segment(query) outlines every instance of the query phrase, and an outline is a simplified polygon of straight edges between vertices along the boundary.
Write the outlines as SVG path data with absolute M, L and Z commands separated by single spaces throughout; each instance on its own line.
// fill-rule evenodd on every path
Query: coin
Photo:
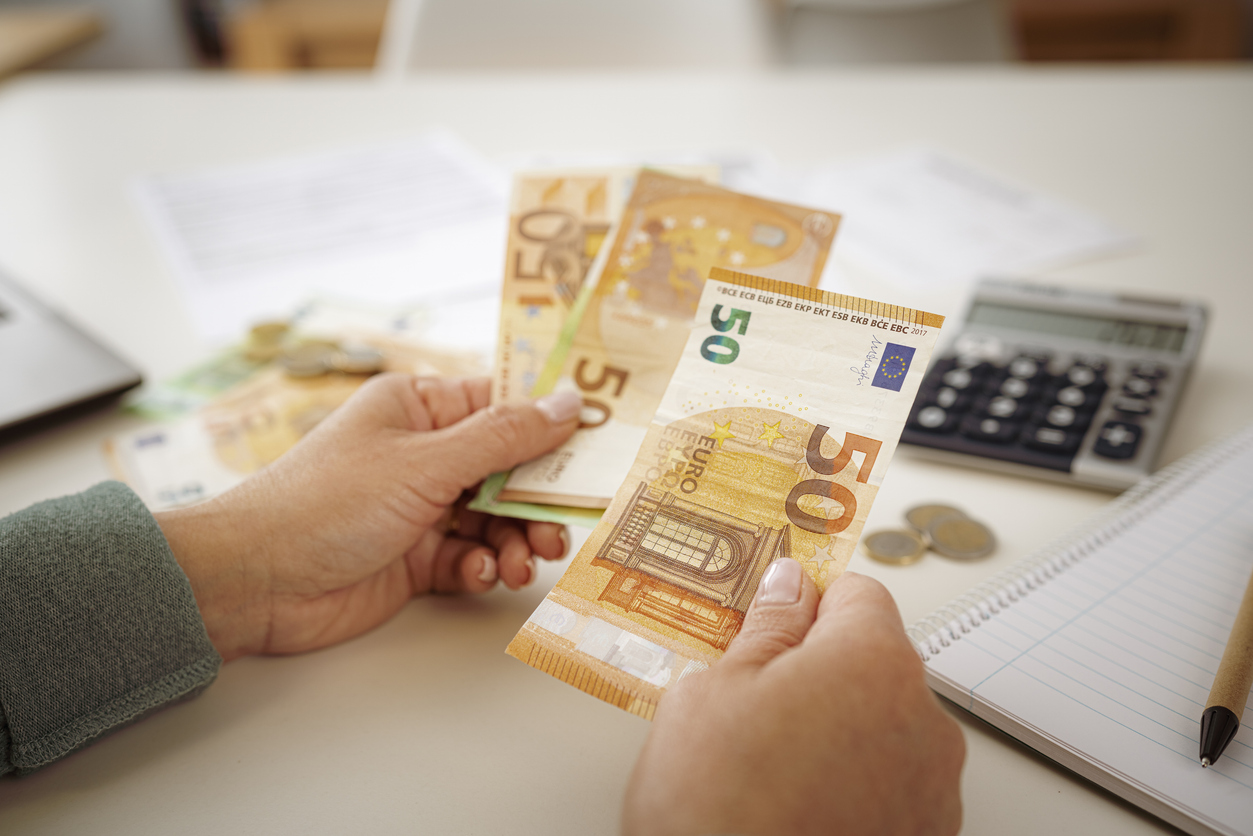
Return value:
M 280 342 L 286 335 L 291 328 L 286 321 L 269 321 L 260 323 L 252 327 L 249 334 L 251 340 L 260 343 L 273 343 Z
M 914 563 L 923 557 L 928 546 L 921 536 L 914 532 L 902 529 L 878 531 L 865 536 L 862 541 L 863 551 L 870 557 L 881 562 L 897 565 L 906 565 Z
M 341 372 L 352 374 L 374 374 L 383 370 L 384 362 L 384 357 L 382 353 L 365 343 L 353 342 L 347 342 L 340 345 L 339 350 L 334 354 L 333 361 L 334 368 Z
M 330 371 L 335 349 L 320 343 L 312 343 L 294 346 L 284 350 L 282 356 L 282 365 L 287 375 L 297 378 L 308 378 L 320 376 Z
M 964 515 L 949 514 L 939 516 L 932 521 L 927 528 L 931 548 L 944 556 L 961 559 L 973 559 L 983 557 L 991 553 L 996 547 L 995 537 L 987 526 Z
M 929 525 L 939 517 L 945 515 L 967 516 L 961 510 L 954 507 L 941 504 L 925 504 L 915 506 L 907 511 L 905 515 L 906 520 L 913 529 L 920 533 L 925 533 Z

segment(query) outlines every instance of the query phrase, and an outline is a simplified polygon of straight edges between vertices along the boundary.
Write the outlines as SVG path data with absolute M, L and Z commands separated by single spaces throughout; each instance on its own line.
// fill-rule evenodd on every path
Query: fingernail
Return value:
M 802 568 L 798 562 L 789 558 L 780 558 L 769 566 L 762 580 L 757 593 L 757 603 L 761 605 L 788 605 L 796 603 L 799 599 L 802 585 Z
M 535 563 L 534 558 L 528 558 L 525 563 L 525 565 L 528 571 L 528 577 L 522 582 L 522 587 L 528 587 L 535 581 L 537 574 L 536 564 Z
M 477 577 L 482 583 L 490 583 L 496 580 L 497 576 L 497 564 L 494 558 L 490 555 L 484 554 L 482 557 L 482 567 Z
M 576 391 L 566 390 L 541 397 L 535 401 L 535 406 L 554 424 L 564 423 L 578 416 L 582 406 L 582 398 Z
M 562 543 L 562 550 L 558 559 L 564 558 L 570 552 L 570 546 L 568 530 L 564 527 L 559 530 L 558 535 Z

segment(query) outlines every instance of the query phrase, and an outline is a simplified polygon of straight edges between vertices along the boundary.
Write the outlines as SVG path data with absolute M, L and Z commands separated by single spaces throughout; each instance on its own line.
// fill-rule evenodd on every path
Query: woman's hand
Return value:
M 705 834 L 842 834 L 935 834 L 956 834 L 962 818 L 958 783 L 965 750 L 960 731 L 925 685 L 921 662 L 906 636 L 895 604 L 880 583 L 861 575 L 845 574 L 822 597 L 796 561 L 782 558 L 768 569 L 741 631 L 723 658 L 707 672 L 686 678 L 665 695 L 627 791 L 623 831 L 629 835 L 669 836 Z
M 535 578 L 535 557 L 558 559 L 567 551 L 564 528 L 551 523 L 527 523 L 464 510 L 464 493 L 488 475 L 549 452 L 574 431 L 581 401 L 572 393 L 552 395 L 528 404 L 488 406 L 488 380 L 438 380 L 389 373 L 372 380 L 283 457 L 236 488 L 203 504 L 155 515 L 190 582 L 211 638 L 225 660 L 252 653 L 291 653 L 330 645 L 363 633 L 388 619 L 412 596 L 425 593 L 484 592 L 500 580 L 513 590 Z

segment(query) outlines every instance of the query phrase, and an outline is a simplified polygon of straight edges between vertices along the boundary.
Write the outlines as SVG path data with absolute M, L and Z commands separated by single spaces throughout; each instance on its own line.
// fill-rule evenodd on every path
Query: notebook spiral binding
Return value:
M 1232 453 L 1233 440 L 1239 447 L 1253 443 L 1253 428 L 1236 434 L 1239 439 L 1222 438 L 1160 470 L 1123 493 L 1093 519 L 1081 524 L 1039 551 L 972 588 L 912 625 L 907 633 L 924 662 L 967 633 L 1090 554 L 1094 548 L 1111 540 L 1157 507 L 1166 497 L 1158 490 L 1168 483 L 1179 487 L 1197 478 L 1213 464 Z

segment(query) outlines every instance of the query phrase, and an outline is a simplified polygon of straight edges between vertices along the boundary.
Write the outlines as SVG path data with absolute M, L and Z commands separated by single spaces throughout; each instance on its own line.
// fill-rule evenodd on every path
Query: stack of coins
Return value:
M 965 560 L 981 558 L 991 554 L 996 548 L 995 537 L 986 525 L 970 517 L 961 509 L 941 504 L 923 504 L 909 509 L 904 516 L 911 529 L 896 529 L 882 530 L 866 535 L 862 540 L 862 549 L 870 557 L 878 561 L 898 565 L 907 565 L 919 561 L 929 548 L 946 557 Z
M 247 359 L 255 363 L 267 363 L 278 361 L 289 377 L 301 379 L 314 378 L 333 372 L 357 375 L 372 375 L 384 370 L 385 358 L 381 352 L 365 342 L 349 340 L 338 342 L 333 340 L 295 337 L 292 333 L 289 323 L 282 321 L 271 321 L 261 323 L 251 328 L 244 352 Z
M 282 321 L 270 321 L 261 323 L 251 328 L 245 349 L 245 355 L 248 360 L 259 363 L 268 363 L 278 358 L 283 353 L 283 344 L 290 330 L 289 323 Z

